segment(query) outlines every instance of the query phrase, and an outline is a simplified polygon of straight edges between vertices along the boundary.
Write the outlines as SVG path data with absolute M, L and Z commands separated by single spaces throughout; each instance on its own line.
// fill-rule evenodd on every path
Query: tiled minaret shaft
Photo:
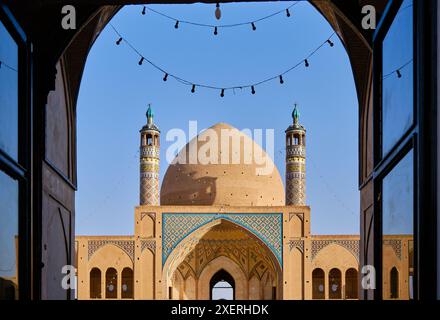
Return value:
M 160 153 L 160 132 L 157 126 L 153 122 L 154 115 L 150 105 L 149 106 L 146 114 L 147 118 L 147 123 L 140 131 L 141 140 L 140 145 L 140 205 L 159 205 L 159 175 Z
M 306 201 L 306 156 L 305 143 L 306 131 L 304 127 L 299 124 L 299 113 L 295 104 L 295 107 L 292 113 L 293 124 L 288 127 L 285 132 L 286 134 L 286 186 L 286 205 L 305 205 Z

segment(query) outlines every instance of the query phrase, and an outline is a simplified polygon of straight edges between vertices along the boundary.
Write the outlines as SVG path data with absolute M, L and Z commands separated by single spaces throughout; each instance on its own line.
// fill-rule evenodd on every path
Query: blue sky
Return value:
M 312 234 L 350 234 L 359 232 L 358 153 L 358 105 L 352 73 L 347 55 L 338 37 L 333 37 L 334 47 L 325 46 L 311 58 L 309 68 L 300 67 L 285 76 L 283 86 L 276 80 L 256 87 L 255 96 L 247 90 L 228 91 L 222 99 L 219 91 L 197 88 L 195 93 L 190 92 L 191 88 L 181 84 L 170 78 L 162 82 L 163 74 L 146 63 L 138 66 L 138 56 L 124 44 L 116 47 L 117 36 L 108 24 L 90 51 L 84 73 L 79 96 L 77 113 L 78 127 L 78 190 L 76 200 L 76 234 L 105 235 L 134 234 L 134 207 L 139 203 L 139 130 L 146 121 L 145 114 L 148 103 L 152 102 L 156 121 L 162 132 L 161 145 L 161 180 L 166 170 L 165 150 L 172 142 L 165 141 L 165 133 L 172 128 L 179 128 L 187 132 L 190 119 L 198 121 L 199 131 L 221 121 L 242 129 L 275 129 L 275 163 L 284 178 L 284 131 L 291 122 L 291 114 L 294 102 L 298 102 L 301 115 L 300 120 L 307 130 L 307 202 L 311 207 Z M 216 37 L 211 29 L 181 24 L 176 31 L 173 22 L 151 12 L 141 16 L 142 6 L 126 6 L 110 21 L 143 55 L 164 69 L 191 81 L 219 86 L 239 85 L 254 82 L 276 75 L 301 60 L 334 32 L 325 19 L 308 2 L 302 2 L 290 9 L 291 17 L 281 14 L 256 24 L 256 32 L 249 26 L 221 29 Z M 285 8 L 293 2 L 281 2 L 270 3 L 222 4 L 222 19 L 218 22 L 214 17 L 215 4 L 173 5 L 149 5 L 153 8 L 176 18 L 210 24 L 225 24 L 253 20 Z

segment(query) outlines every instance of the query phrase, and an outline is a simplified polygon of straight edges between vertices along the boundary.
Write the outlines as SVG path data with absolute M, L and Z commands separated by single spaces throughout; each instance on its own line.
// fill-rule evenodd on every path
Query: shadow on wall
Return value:
M 161 190 L 161 205 L 213 205 L 215 201 L 217 193 L 216 184 L 217 177 L 206 176 L 198 178 L 194 177 L 197 172 L 193 171 L 189 172 L 186 174 L 181 174 L 185 170 L 183 166 L 179 164 L 173 164 L 168 167 L 167 175 L 176 176 L 173 186 L 166 182 L 170 180 L 165 178 Z

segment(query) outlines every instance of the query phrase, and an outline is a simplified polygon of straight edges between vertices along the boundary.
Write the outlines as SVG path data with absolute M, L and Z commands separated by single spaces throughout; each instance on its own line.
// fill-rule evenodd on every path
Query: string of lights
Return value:
M 0 70 L 3 67 L 5 67 L 13 71 L 18 72 L 17 69 L 11 66 L 0 60 Z
M 403 69 L 413 62 L 413 59 L 411 59 L 404 64 L 398 68 L 388 73 L 381 78 L 384 80 L 388 78 L 394 74 L 396 74 L 397 77 L 400 78 L 402 77 L 402 69 Z
M 175 29 L 179 29 L 179 24 L 186 24 L 199 27 L 203 27 L 210 28 L 214 30 L 214 35 L 218 35 L 218 30 L 222 28 L 228 28 L 244 26 L 246 25 L 251 26 L 252 30 L 256 31 L 256 23 L 273 17 L 281 14 L 285 13 L 287 17 L 290 17 L 291 15 L 290 9 L 302 1 L 297 1 L 284 9 L 274 12 L 266 16 L 253 20 L 238 23 L 228 24 L 208 24 L 190 21 L 176 18 L 154 9 L 148 6 L 143 6 L 142 15 L 146 14 L 147 10 L 153 13 L 163 17 L 169 20 L 173 21 Z M 219 7 L 217 3 L 217 10 Z
M 180 83 L 191 87 L 191 92 L 194 93 L 197 87 L 221 91 L 219 96 L 224 97 L 226 91 L 231 90 L 235 92 L 236 89 L 251 89 L 252 94 L 256 94 L 256 87 L 265 83 L 278 79 L 280 84 L 284 84 L 284 80 L 283 76 L 302 65 L 306 67 L 310 67 L 310 58 L 314 55 L 326 44 L 333 48 L 334 44 L 332 40 L 331 40 L 335 33 L 333 33 L 323 42 L 306 56 L 306 57 L 282 72 L 262 80 L 246 84 L 230 86 L 218 86 L 187 80 L 170 72 L 159 66 L 146 57 L 133 45 L 125 38 L 121 34 L 111 23 L 110 25 L 118 37 L 115 45 L 119 45 L 123 42 L 139 56 L 138 64 L 141 65 L 145 62 L 147 63 L 164 74 L 163 81 L 167 81 L 169 77 L 173 78 Z

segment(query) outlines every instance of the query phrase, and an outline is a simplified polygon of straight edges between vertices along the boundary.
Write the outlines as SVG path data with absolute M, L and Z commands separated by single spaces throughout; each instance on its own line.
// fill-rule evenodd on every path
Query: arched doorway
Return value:
M 130 268 L 124 268 L 122 272 L 121 293 L 121 297 L 124 299 L 133 299 L 134 289 L 134 283 L 133 270 Z
M 357 299 L 358 297 L 358 272 L 355 268 L 351 268 L 346 271 L 345 276 L 345 299 Z
M 389 297 L 392 299 L 398 299 L 399 297 L 399 272 L 396 267 L 393 267 L 390 272 L 390 286 Z
M 328 287 L 329 295 L 329 299 L 341 299 L 342 297 L 342 289 L 341 291 L 342 279 L 341 272 L 338 268 L 334 268 L 330 270 L 329 275 L 329 289 Z
M 210 300 L 235 300 L 235 282 L 232 276 L 228 272 L 223 269 L 221 269 L 211 278 L 210 283 Z
M 93 268 L 90 272 L 90 298 L 93 299 L 98 298 L 102 298 L 101 287 L 101 272 L 99 268 Z
M 325 275 L 324 271 L 320 268 L 317 268 L 313 270 L 312 275 L 312 299 L 325 299 Z
M 117 270 L 113 268 L 108 268 L 106 272 L 105 279 L 105 291 L 106 289 L 105 298 L 108 299 L 116 299 L 117 297 L 118 279 Z

